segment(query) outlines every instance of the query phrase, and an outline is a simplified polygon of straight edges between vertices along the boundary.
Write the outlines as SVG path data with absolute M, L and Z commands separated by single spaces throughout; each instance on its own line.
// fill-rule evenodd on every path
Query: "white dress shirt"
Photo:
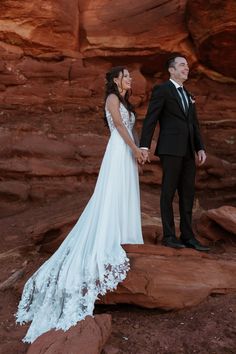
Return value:
M 179 85 L 177 82 L 172 79 L 169 79 L 174 85 L 175 86 L 180 98 L 181 98 L 181 100 L 183 107 L 185 107 L 182 96 L 181 95 L 181 94 L 178 89 L 180 86 L 183 90 L 184 96 L 185 96 L 187 104 L 189 102 L 188 99 L 187 95 L 184 89 L 183 85 Z

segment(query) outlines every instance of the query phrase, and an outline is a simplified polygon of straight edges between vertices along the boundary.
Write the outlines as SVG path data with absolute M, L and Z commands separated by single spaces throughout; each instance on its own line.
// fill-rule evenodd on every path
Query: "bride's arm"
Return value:
M 138 161 L 138 162 L 142 163 L 143 159 L 142 151 L 139 149 L 131 138 L 125 126 L 122 121 L 119 108 L 120 104 L 120 102 L 118 98 L 115 94 L 110 94 L 112 95 L 109 95 L 106 102 L 106 106 L 112 116 L 113 122 L 116 128 L 121 136 L 128 145 L 129 145 L 133 152 L 135 157 Z
M 139 137 L 135 128 L 133 128 L 132 133 L 133 133 L 134 141 L 137 147 L 138 145 L 138 148 L 140 144 Z

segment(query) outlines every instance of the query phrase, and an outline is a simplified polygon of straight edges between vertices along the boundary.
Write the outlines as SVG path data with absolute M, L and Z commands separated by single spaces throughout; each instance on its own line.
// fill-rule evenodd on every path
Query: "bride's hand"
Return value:
M 149 150 L 143 149 L 141 149 L 143 154 L 144 162 L 144 163 L 149 162 L 150 163 L 151 162 L 150 159 Z
M 142 150 L 138 148 L 137 147 L 134 151 L 134 155 L 138 163 L 142 165 L 145 163 L 145 160 Z

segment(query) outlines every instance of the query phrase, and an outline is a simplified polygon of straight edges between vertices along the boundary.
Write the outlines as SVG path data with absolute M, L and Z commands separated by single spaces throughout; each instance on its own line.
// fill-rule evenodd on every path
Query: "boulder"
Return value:
M 52 330 L 42 335 L 35 340 L 28 349 L 27 354 L 63 354 L 67 353 L 74 354 L 99 354 L 110 335 L 111 331 L 111 316 L 107 314 L 102 314 L 94 317 L 88 316 L 82 321 L 65 332 L 61 330 L 56 331 Z
M 226 241 L 232 238 L 233 240 L 236 233 L 236 208 L 232 206 L 223 206 L 218 208 L 209 210 L 202 212 L 201 216 L 196 222 L 196 227 L 198 232 L 201 236 L 213 241 L 217 241 L 222 240 Z
M 222 228 L 235 235 L 236 235 L 236 207 L 230 206 L 222 206 L 222 207 L 215 209 L 208 210 L 206 213 L 207 216 L 216 223 L 220 225 Z
M 212 294 L 224 294 L 236 291 L 236 263 L 234 258 L 225 259 L 188 249 L 176 250 L 162 246 L 144 245 L 127 245 L 125 248 L 131 263 L 131 269 L 127 277 L 118 287 L 116 291 L 107 294 L 101 298 L 101 303 L 110 304 L 122 303 L 138 305 L 147 308 L 157 308 L 167 310 L 176 310 L 196 305 Z

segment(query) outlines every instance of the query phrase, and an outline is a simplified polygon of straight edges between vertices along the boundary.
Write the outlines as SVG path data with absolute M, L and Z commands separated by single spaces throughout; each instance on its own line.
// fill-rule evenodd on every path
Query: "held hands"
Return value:
M 142 165 L 143 163 L 144 158 L 142 152 L 142 150 L 136 147 L 134 151 L 134 155 L 138 163 Z
M 198 163 L 200 166 L 204 164 L 206 160 L 206 154 L 204 150 L 199 150 L 197 153 L 198 159 Z
M 144 165 L 147 161 L 148 162 L 150 163 L 149 150 L 138 148 L 136 148 L 134 152 L 135 157 L 137 161 L 140 165 Z M 198 163 L 200 166 L 204 164 L 206 160 L 206 154 L 204 150 L 200 150 L 197 152 L 198 162 Z
M 142 164 L 146 163 L 148 161 L 150 164 L 149 150 L 143 149 L 141 148 L 142 153 L 143 157 L 143 163 Z
M 144 165 L 146 161 L 150 162 L 149 156 L 149 152 L 147 150 L 139 149 L 141 148 L 136 148 L 134 152 L 134 155 L 137 161 L 140 165 Z

